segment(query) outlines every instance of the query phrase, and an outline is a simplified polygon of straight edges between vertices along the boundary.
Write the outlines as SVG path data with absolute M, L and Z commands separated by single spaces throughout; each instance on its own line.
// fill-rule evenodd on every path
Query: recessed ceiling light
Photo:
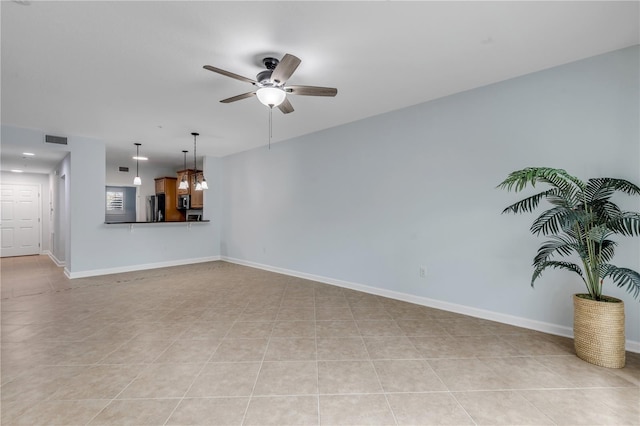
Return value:
M 148 157 L 140 156 L 133 156 L 132 158 L 135 160 L 143 161 L 147 161 L 148 159 Z
M 16 169 L 12 169 L 11 172 L 16 173 L 23 173 L 23 170 Z
M 22 154 L 26 156 L 35 156 L 35 154 L 30 152 L 23 152 Z

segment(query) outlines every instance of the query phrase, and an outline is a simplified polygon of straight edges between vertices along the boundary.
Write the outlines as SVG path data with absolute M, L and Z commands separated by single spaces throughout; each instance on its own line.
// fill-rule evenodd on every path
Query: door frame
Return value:
M 0 195 L 1 197 L 2 186 L 29 186 L 37 188 L 37 217 L 38 221 L 37 223 L 38 229 L 37 233 L 38 237 L 38 249 L 37 253 L 28 255 L 38 255 L 42 254 L 42 189 L 42 185 L 39 183 L 10 182 L 2 182 L 0 185 Z M 11 257 L 22 256 L 20 255 L 4 255 L 0 248 L 0 257 Z

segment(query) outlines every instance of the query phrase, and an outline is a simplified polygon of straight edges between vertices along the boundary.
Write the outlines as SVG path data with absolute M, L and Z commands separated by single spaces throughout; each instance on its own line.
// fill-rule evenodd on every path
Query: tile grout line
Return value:
M 476 421 L 467 410 L 460 402 L 457 397 L 456 397 L 452 391 L 449 391 L 448 393 L 455 401 L 458 405 L 464 412 L 473 423 L 474 425 L 478 425 L 478 423 Z
M 371 359 L 371 364 L 374 370 L 376 377 L 381 388 L 388 408 L 391 413 L 393 418 L 396 425 L 398 425 L 398 422 L 396 414 L 394 411 L 388 398 L 386 390 L 385 390 L 381 380 L 374 362 Z M 365 342 L 365 348 L 370 358 L 371 356 Z M 393 321 L 395 325 L 399 327 L 396 321 L 392 316 Z
M 313 299 L 314 303 L 313 307 L 314 317 L 313 315 L 314 333 L 314 337 L 316 353 L 315 359 L 316 369 L 316 396 L 317 418 L 317 422 L 318 426 L 320 426 L 322 417 L 321 417 L 320 394 L 320 382 L 319 378 L 320 374 L 319 360 L 318 347 L 317 324 L 317 315 L 316 304 L 315 289 L 311 289 L 313 290 Z
M 248 397 L 247 405 L 246 405 L 240 425 L 244 425 L 245 423 L 247 414 L 251 403 L 254 396 L 254 392 L 258 382 L 264 363 L 271 341 L 271 337 L 273 333 L 273 329 L 275 328 L 275 321 L 269 321 L 273 323 L 267 341 L 258 370 L 251 392 Z M 281 295 L 279 310 L 282 305 L 283 300 L 283 296 Z M 276 317 L 277 319 L 277 312 Z
M 129 383 L 122 389 L 112 398 L 110 400 L 107 398 L 108 402 L 105 406 L 88 421 L 85 425 L 88 425 L 97 417 L 110 405 L 117 399 L 119 395 L 123 393 L 148 367 L 149 366 L 145 366 L 133 379 L 131 379 Z
M 238 316 L 232 323 L 228 330 L 226 331 L 225 335 L 221 337 L 216 347 L 198 372 L 194 377 L 190 384 L 187 388 L 182 396 L 167 417 L 163 425 L 164 426 L 166 425 L 174 414 L 177 409 L 182 403 L 195 383 L 202 373 L 207 366 L 209 362 L 213 357 L 225 338 L 229 333 L 235 324 L 237 323 L 240 316 Z M 248 302 L 243 310 L 247 308 Z
M 518 390 L 514 390 L 514 392 L 523 398 L 528 403 L 546 418 L 554 425 L 555 425 L 559 424 L 551 418 L 548 414 L 543 411 Z
M 105 405 L 102 410 L 95 415 L 87 424 L 91 423 L 91 422 L 111 404 L 118 399 L 119 396 L 138 378 L 147 370 L 149 369 L 151 365 L 154 365 L 154 361 L 156 360 L 163 354 L 177 341 L 179 336 L 184 333 L 184 329 L 182 333 L 178 333 L 175 339 L 159 354 L 152 360 L 148 363 L 144 363 L 145 367 L 119 392 Z M 136 364 L 100 364 L 100 362 L 126 344 L 134 340 L 140 333 L 136 333 L 136 334 L 126 341 L 115 350 L 109 353 L 99 360 L 95 365 L 138 365 Z
M 398 425 L 398 423 L 395 412 L 393 410 L 387 397 L 385 390 L 383 386 L 376 368 L 370 353 L 363 336 L 362 331 L 358 322 L 354 316 L 354 321 L 358 330 L 366 352 L 368 357 L 368 361 L 373 369 L 379 386 L 380 386 L 381 392 L 384 397 L 387 407 L 393 418 L 395 425 Z M 372 393 L 366 393 L 367 395 Z

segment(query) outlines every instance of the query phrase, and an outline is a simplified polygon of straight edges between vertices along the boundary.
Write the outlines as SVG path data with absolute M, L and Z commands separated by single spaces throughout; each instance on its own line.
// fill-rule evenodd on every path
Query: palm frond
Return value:
M 587 181 L 587 184 L 584 190 L 585 198 L 587 203 L 591 204 L 598 201 L 604 201 L 608 200 L 615 193 L 615 189 L 612 185 L 612 181 L 608 178 L 592 178 Z
M 531 196 L 517 202 L 505 208 L 502 212 L 503 214 L 511 212 L 514 213 L 531 212 L 535 210 L 541 200 L 546 198 L 554 189 L 550 189 L 537 194 Z
M 580 249 L 579 248 L 577 241 L 572 239 L 559 237 L 560 236 L 552 236 L 552 239 L 543 243 L 538 250 L 537 254 L 534 259 L 533 266 L 535 267 L 546 262 L 551 257 L 558 253 L 561 256 L 569 256 Z
M 626 236 L 636 236 L 640 235 L 640 214 L 633 212 L 621 212 L 617 217 L 613 218 L 606 222 L 606 226 L 611 230 L 616 233 Z
M 595 245 L 596 251 L 596 255 L 599 256 L 601 262 L 605 263 L 610 261 L 613 257 L 615 253 L 615 248 L 618 244 L 614 241 L 610 240 L 604 240 L 599 243 Z
M 534 235 L 539 235 L 541 232 L 543 235 L 556 234 L 563 230 L 575 215 L 573 211 L 564 207 L 558 206 L 541 213 L 539 217 L 532 223 L 530 230 Z
M 614 233 L 605 225 L 596 225 L 588 229 L 586 233 L 587 238 L 599 244 L 600 242 L 605 240 L 608 237 Z
M 566 197 L 566 194 L 562 194 L 554 195 L 553 192 L 560 192 L 560 190 L 555 187 L 547 197 L 547 201 L 551 204 L 557 206 L 567 208 L 574 208 L 576 204 L 575 200 Z
M 558 176 L 551 176 L 538 179 L 542 182 L 545 182 L 557 188 L 562 197 L 569 202 L 566 204 L 573 206 L 580 202 L 583 197 L 582 196 L 584 183 L 567 174 L 566 177 L 570 177 L 575 179 L 577 181 L 560 179 Z
M 637 272 L 628 268 L 620 268 L 610 264 L 602 264 L 600 274 L 603 279 L 610 277 L 617 286 L 621 288 L 626 287 L 627 292 L 631 293 L 635 299 L 640 295 L 640 274 Z
M 548 183 L 568 194 L 577 192 L 582 190 L 585 186 L 584 182 L 568 174 L 565 170 L 545 167 L 529 167 L 524 169 L 512 172 L 508 176 L 503 182 L 498 185 L 498 188 L 506 189 L 509 191 L 513 190 L 518 192 L 525 188 L 529 184 L 534 187 L 536 183 L 541 182 Z
M 578 274 L 584 282 L 584 278 L 582 270 L 578 265 L 569 262 L 557 261 L 545 261 L 536 266 L 533 273 L 531 281 L 531 286 L 534 287 L 534 283 L 544 270 L 548 268 L 557 269 L 562 269 L 570 271 Z
M 610 201 L 606 200 L 607 201 L 600 201 L 594 202 L 590 204 L 591 209 L 595 215 L 603 221 L 608 221 L 619 217 L 623 213 L 618 206 Z
M 640 187 L 626 180 L 622 179 L 605 177 L 606 178 L 593 178 L 588 180 L 585 190 L 586 194 L 593 190 L 597 190 L 592 194 L 594 198 L 587 198 L 594 201 L 600 199 L 600 194 L 603 198 L 601 199 L 609 199 L 605 196 L 608 191 L 617 191 L 622 192 L 628 195 L 640 195 Z M 602 188 L 599 192 L 596 188 Z M 588 190 L 589 186 L 592 188 Z

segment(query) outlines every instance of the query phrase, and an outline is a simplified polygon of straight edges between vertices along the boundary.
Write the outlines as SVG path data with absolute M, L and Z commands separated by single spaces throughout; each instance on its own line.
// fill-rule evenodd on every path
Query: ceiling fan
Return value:
M 311 96 L 327 96 L 332 97 L 337 95 L 337 88 L 312 86 L 286 85 L 287 81 L 291 76 L 300 64 L 301 60 L 295 56 L 290 54 L 285 54 L 281 60 L 271 57 L 264 58 L 262 62 L 266 69 L 258 73 L 255 80 L 218 68 L 206 64 L 204 68 L 213 72 L 220 74 L 245 82 L 247 82 L 257 87 L 255 91 L 245 93 L 221 100 L 222 103 L 229 103 L 248 98 L 253 96 L 257 96 L 260 102 L 272 109 L 275 105 L 285 114 L 290 113 L 294 111 L 293 107 L 286 97 L 287 94 Z

